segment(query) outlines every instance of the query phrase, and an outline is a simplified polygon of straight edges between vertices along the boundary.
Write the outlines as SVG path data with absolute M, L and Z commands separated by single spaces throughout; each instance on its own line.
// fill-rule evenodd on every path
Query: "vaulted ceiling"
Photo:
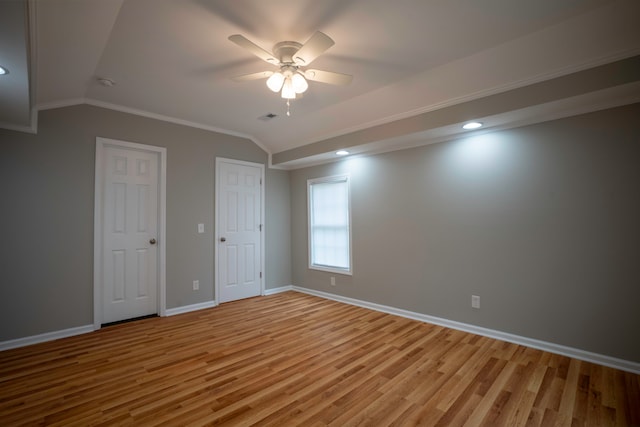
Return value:
M 483 120 L 488 130 L 510 127 L 640 101 L 640 3 L 636 0 L 305 0 L 8 0 L 0 3 L 0 64 L 11 71 L 0 79 L 0 127 L 35 132 L 37 110 L 87 103 L 249 138 L 268 151 L 275 167 L 291 168 L 332 159 L 337 148 L 345 148 L 356 154 L 385 151 L 444 140 L 462 132 L 460 124 L 469 119 Z M 335 40 L 335 44 L 313 62 L 313 68 L 354 75 L 350 86 L 334 86 L 312 81 L 303 98 L 291 102 L 291 116 L 287 118 L 285 100 L 267 89 L 264 79 L 239 83 L 231 80 L 233 76 L 277 69 L 228 40 L 229 35 L 240 34 L 268 51 L 279 41 L 305 42 L 318 30 Z M 112 79 L 114 86 L 100 85 L 99 78 Z M 277 116 L 271 120 L 259 120 L 269 112 Z

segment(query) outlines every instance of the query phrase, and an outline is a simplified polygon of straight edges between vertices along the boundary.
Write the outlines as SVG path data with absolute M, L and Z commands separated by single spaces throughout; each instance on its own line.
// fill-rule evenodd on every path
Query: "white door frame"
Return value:
M 215 180 L 215 231 L 214 240 L 215 298 L 217 304 L 220 299 L 219 260 L 219 241 L 220 237 L 219 214 L 220 180 L 218 175 L 220 170 L 219 164 L 223 162 L 259 168 L 261 172 L 261 187 L 260 191 L 261 203 L 260 210 L 262 229 L 260 236 L 260 270 L 262 274 L 260 278 L 260 295 L 265 296 L 265 228 L 265 168 L 264 164 L 237 160 L 219 157 L 216 157 Z
M 102 236 L 102 210 L 103 206 L 102 193 L 104 178 L 103 168 L 104 162 L 104 151 L 106 146 L 110 146 L 122 148 L 139 150 L 158 154 L 159 165 L 158 188 L 158 256 L 157 269 L 158 287 L 157 292 L 159 316 L 166 316 L 166 148 L 97 137 L 96 142 L 94 211 L 94 269 L 93 276 L 94 308 L 94 330 L 100 329 L 102 322 L 102 288 L 101 284 L 102 276 Z

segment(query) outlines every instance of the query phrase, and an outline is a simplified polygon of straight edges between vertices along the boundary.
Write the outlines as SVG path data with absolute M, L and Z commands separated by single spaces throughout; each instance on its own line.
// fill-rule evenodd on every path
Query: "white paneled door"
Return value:
M 101 149 L 101 164 L 95 166 L 102 168 L 101 189 L 95 189 L 101 192 L 101 225 L 100 271 L 98 277 L 102 303 L 100 320 L 101 324 L 158 313 L 158 282 L 159 196 L 159 153 L 135 148 L 105 144 Z
M 217 159 L 217 190 L 216 194 L 217 210 L 217 281 L 218 301 L 222 303 L 234 300 L 261 295 L 262 287 L 262 185 L 263 165 L 223 159 Z

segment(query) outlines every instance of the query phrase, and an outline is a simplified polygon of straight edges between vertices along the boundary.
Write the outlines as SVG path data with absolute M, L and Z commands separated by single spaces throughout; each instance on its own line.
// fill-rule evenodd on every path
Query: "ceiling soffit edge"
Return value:
M 348 128 L 314 139 L 291 148 L 273 153 L 275 155 L 309 145 L 359 131 L 386 124 L 453 106 L 513 90 L 587 70 L 640 55 L 640 48 L 636 48 L 605 55 L 595 59 L 578 64 L 573 64 L 551 72 L 539 74 L 535 76 L 521 79 L 505 84 L 478 91 L 462 96 L 451 98 L 445 101 L 414 109 L 401 113 L 391 115 Z
M 467 120 L 500 113 L 505 113 L 511 110 L 558 100 L 640 80 L 640 56 L 636 55 L 625 59 L 540 82 L 461 103 L 451 105 L 435 110 L 430 110 L 424 113 L 338 135 L 333 137 L 273 154 L 273 160 L 276 165 L 298 160 L 343 148 L 353 147 L 367 144 L 376 140 L 389 139 Z M 569 83 L 574 83 L 573 89 Z

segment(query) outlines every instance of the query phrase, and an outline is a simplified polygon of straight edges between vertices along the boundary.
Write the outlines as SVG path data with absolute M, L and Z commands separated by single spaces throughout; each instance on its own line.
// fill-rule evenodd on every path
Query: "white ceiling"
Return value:
M 452 123 L 429 124 L 429 113 L 574 73 L 640 54 L 640 2 L 634 0 L 360 0 L 37 0 L 29 2 L 28 18 L 33 42 L 31 91 L 36 93 L 31 105 L 43 109 L 84 102 L 251 138 L 276 158 L 281 167 L 296 167 L 330 158 L 337 137 L 344 147 L 363 153 L 397 148 L 399 140 L 428 141 L 431 130 L 442 140 Z M 236 83 L 230 77 L 274 68 L 226 39 L 233 34 L 241 34 L 268 51 L 278 41 L 291 40 L 304 43 L 317 29 L 327 34 L 337 43 L 312 63 L 314 68 L 350 74 L 355 78 L 347 88 L 312 82 L 304 97 L 291 103 L 291 117 L 286 117 L 285 101 L 267 89 L 264 80 Z M 477 118 L 494 118 L 486 124 L 503 127 L 555 116 L 539 109 L 541 102 L 529 93 L 531 100 L 516 111 L 506 108 L 491 111 L 473 110 Z M 615 81 L 572 93 L 572 102 L 562 103 L 563 94 L 543 100 L 556 109 L 555 117 L 587 110 L 593 92 L 621 85 Z M 640 96 L 637 85 L 630 85 L 627 90 L 616 89 L 596 106 L 635 102 Z M 20 104 L 0 96 L 0 127 L 25 126 L 11 111 Z M 373 127 L 382 131 L 379 140 L 353 141 L 351 148 L 348 136 Z M 381 128 L 418 115 L 425 120 L 416 128 Z M 2 1 L 1 27 L 5 27 L 7 5 L 25 5 L 25 0 Z M 22 31 L 22 55 L 27 57 L 26 29 L 13 28 L 12 35 Z M 106 77 L 116 81 L 115 87 L 103 87 L 95 78 Z M 279 116 L 267 122 L 257 119 L 269 112 Z M 0 66 L 7 47 L 1 43 Z M 572 104 L 571 110 L 558 105 Z M 15 74 L 28 75 L 26 69 Z

